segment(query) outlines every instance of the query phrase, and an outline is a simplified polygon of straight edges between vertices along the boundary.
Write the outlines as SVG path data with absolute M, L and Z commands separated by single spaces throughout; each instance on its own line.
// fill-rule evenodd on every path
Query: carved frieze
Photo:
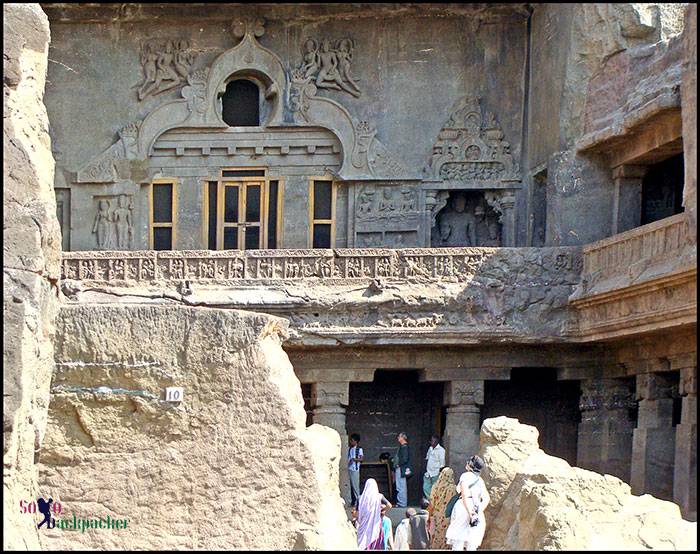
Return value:
M 450 280 L 454 281 L 469 280 L 477 274 L 484 263 L 493 258 L 495 250 L 488 248 L 455 248 L 433 249 L 416 248 L 398 250 L 376 249 L 340 249 L 332 251 L 302 250 L 234 252 L 228 251 L 100 252 L 65 252 L 63 259 L 63 278 L 81 280 L 79 268 L 86 264 L 96 264 L 102 269 L 98 272 L 106 277 L 110 264 L 119 261 L 125 265 L 122 279 L 143 279 L 142 272 L 128 267 L 137 267 L 144 260 L 149 260 L 154 268 L 150 278 L 163 281 L 252 280 L 256 281 L 277 280 L 335 279 L 381 279 Z M 537 256 L 537 264 L 526 264 L 525 260 L 514 260 L 525 265 L 535 279 L 545 272 L 553 273 L 548 282 L 552 285 L 562 284 L 568 286 L 577 282 L 581 255 L 571 250 L 563 250 L 554 255 L 543 252 Z M 107 202 L 101 207 L 102 213 L 95 216 L 95 224 L 115 223 L 113 199 L 100 198 L 100 202 Z M 506 266 L 497 265 L 490 271 L 508 286 L 512 278 Z M 127 200 L 122 200 L 119 210 L 127 207 Z
M 505 182 L 516 182 L 520 180 L 519 169 L 512 156 L 509 143 L 505 140 L 503 132 L 494 114 L 490 112 L 483 116 L 480 97 L 467 96 L 454 106 L 452 113 L 438 135 L 428 167 L 426 171 L 430 177 L 439 180 L 474 184 L 478 187 L 489 188 L 489 184 Z
M 303 82 L 312 83 L 318 88 L 343 91 L 355 97 L 360 97 L 361 91 L 351 73 L 351 67 L 355 45 L 354 40 L 347 38 L 341 39 L 332 44 L 330 40 L 324 39 L 319 43 L 316 39 L 308 38 L 304 43 L 302 60 L 296 69 L 296 77 Z
M 152 39 L 143 43 L 141 51 L 141 62 L 144 78 L 137 86 L 139 102 L 149 96 L 154 96 L 172 89 L 185 83 L 195 60 L 196 54 L 191 48 L 189 42 L 185 40 L 172 40 Z

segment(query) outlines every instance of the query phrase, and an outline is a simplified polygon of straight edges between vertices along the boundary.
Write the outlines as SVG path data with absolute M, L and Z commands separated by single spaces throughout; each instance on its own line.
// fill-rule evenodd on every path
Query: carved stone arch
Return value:
M 253 77 L 257 81 L 264 84 L 265 88 L 261 92 L 266 100 L 271 101 L 272 107 L 267 126 L 283 125 L 282 91 L 286 90 L 287 78 L 283 63 L 277 55 L 260 45 L 249 30 L 238 45 L 224 52 L 213 62 L 208 74 L 206 89 L 206 105 L 205 122 L 209 124 L 217 124 L 226 126 L 218 109 L 218 96 L 225 91 L 226 85 L 235 78 Z
M 256 27 L 248 26 L 242 39 L 236 46 L 220 54 L 209 68 L 195 71 L 187 77 L 187 85 L 181 89 L 182 99 L 166 102 L 157 107 L 136 125 L 136 131 L 123 137 L 104 152 L 92 159 L 78 171 L 77 182 L 113 182 L 116 175 L 115 162 L 125 159 L 146 160 L 150 155 L 157 138 L 167 131 L 180 127 L 197 127 L 213 129 L 225 129 L 229 127 L 222 119 L 218 104 L 218 95 L 225 90 L 227 83 L 234 78 L 252 77 L 266 86 L 262 93 L 265 99 L 271 102 L 271 110 L 265 128 L 284 127 L 322 127 L 336 135 L 342 147 L 342 164 L 337 176 L 344 180 L 392 180 L 421 181 L 420 172 L 408 170 L 376 137 L 376 131 L 365 121 L 356 121 L 344 107 L 334 100 L 316 96 L 316 86 L 309 80 L 300 80 L 293 74 L 290 82 L 281 59 L 277 55 L 260 45 L 256 38 Z M 286 107 L 282 92 L 286 92 Z

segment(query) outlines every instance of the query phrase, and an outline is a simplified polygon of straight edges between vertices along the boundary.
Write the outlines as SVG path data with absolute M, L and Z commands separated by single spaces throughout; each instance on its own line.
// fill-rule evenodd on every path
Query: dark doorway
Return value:
M 542 368 L 517 368 L 512 370 L 510 381 L 487 381 L 485 387 L 485 400 L 482 410 L 482 420 L 493 417 L 504 416 L 516 418 L 522 423 L 535 426 L 538 430 L 540 447 L 548 454 L 564 459 L 572 465 L 576 465 L 577 449 L 578 423 L 580 419 L 579 405 L 580 387 L 578 381 L 557 381 L 556 369 Z
M 228 83 L 225 93 L 222 96 L 222 119 L 230 126 L 260 126 L 260 112 L 259 87 L 254 83 L 247 80 L 235 80 Z
M 388 452 L 393 456 L 398 448 L 396 436 L 401 431 L 406 432 L 409 438 L 411 465 L 414 475 L 408 481 L 408 504 L 416 506 L 422 497 L 422 474 L 424 470 L 424 460 L 429 444 L 430 435 L 436 432 L 442 436 L 444 421 L 442 402 L 443 394 L 443 383 L 419 383 L 417 371 L 391 370 L 376 370 L 374 382 L 368 383 L 350 383 L 349 404 L 346 414 L 346 428 L 349 434 L 354 433 L 360 434 L 366 462 L 378 462 L 381 453 Z M 389 499 L 394 504 L 395 498 Z
M 681 153 L 649 167 L 642 183 L 642 208 L 641 225 L 647 224 L 683 212 L 684 161 Z

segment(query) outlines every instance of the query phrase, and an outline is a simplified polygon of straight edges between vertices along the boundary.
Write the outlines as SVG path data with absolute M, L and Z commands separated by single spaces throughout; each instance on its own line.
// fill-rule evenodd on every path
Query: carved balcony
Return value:
M 492 342 L 536 343 L 576 341 L 569 328 L 572 312 L 567 300 L 580 279 L 582 260 L 580 247 L 556 248 L 503 248 L 375 249 L 214 251 L 115 251 L 65 252 L 62 261 L 62 286 L 67 302 L 131 302 L 144 303 L 177 302 L 189 305 L 247 309 L 289 317 L 292 343 L 305 345 L 346 344 L 482 344 Z
M 683 213 L 586 245 L 583 249 L 584 256 L 582 281 L 570 299 L 572 305 L 577 309 L 579 333 L 584 340 L 596 340 L 646 332 L 694 323 L 696 319 L 696 244 L 689 233 L 687 217 Z

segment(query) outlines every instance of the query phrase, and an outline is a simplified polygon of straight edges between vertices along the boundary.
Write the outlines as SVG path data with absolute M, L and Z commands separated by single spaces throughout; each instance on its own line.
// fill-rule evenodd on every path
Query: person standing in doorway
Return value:
M 393 461 L 397 494 L 397 507 L 407 507 L 407 485 L 406 478 L 411 476 L 410 461 L 410 452 L 408 444 L 408 438 L 406 433 L 402 432 L 397 435 L 397 439 L 399 446 Z
M 426 461 L 426 469 L 423 480 L 423 494 L 425 499 L 430 500 L 432 487 L 437 482 L 440 471 L 445 465 L 445 449 L 439 443 L 439 437 L 433 434 L 430 439 L 430 446 L 425 457 Z
M 359 497 L 360 499 L 360 466 L 363 460 L 363 450 L 359 445 L 361 439 L 359 434 L 353 433 L 349 439 L 349 446 L 347 459 L 348 465 L 349 482 L 351 487 L 351 505 L 356 507 Z

